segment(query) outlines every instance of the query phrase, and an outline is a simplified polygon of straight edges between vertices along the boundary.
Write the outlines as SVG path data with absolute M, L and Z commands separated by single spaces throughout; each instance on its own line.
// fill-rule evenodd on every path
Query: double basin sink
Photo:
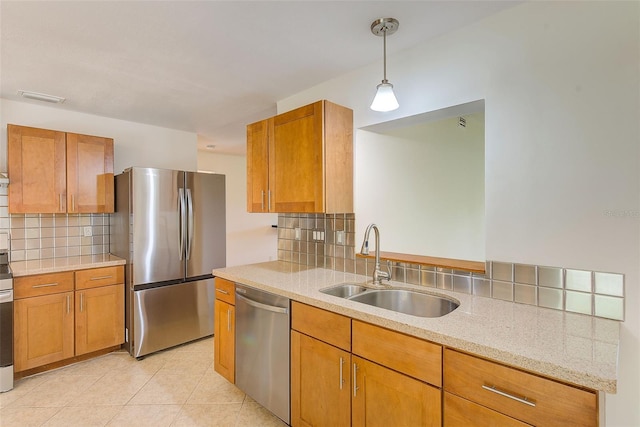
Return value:
M 425 293 L 403 289 L 374 289 L 354 283 L 343 283 L 329 287 L 320 290 L 321 293 L 338 297 L 401 313 L 422 317 L 441 317 L 455 310 L 460 305 L 452 299 Z

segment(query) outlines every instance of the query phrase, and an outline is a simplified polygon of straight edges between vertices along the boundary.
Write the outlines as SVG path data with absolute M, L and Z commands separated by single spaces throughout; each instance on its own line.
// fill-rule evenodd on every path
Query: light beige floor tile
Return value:
M 44 375 L 37 375 L 14 381 L 14 388 L 11 390 L 6 392 L 0 393 L 0 408 L 5 407 L 16 400 L 35 388 L 35 387 L 48 380 L 48 377 Z
M 233 403 L 231 404 L 195 405 L 184 405 L 174 422 L 172 423 L 172 427 L 231 427 L 235 426 L 237 417 L 242 405 L 241 403 Z
M 175 353 L 173 357 L 167 361 L 158 373 L 163 374 L 167 373 L 171 374 L 182 373 L 186 375 L 203 375 L 207 370 L 209 368 L 213 366 L 213 354 L 198 352 L 184 352 Z
M 22 427 L 41 426 L 61 409 L 52 407 L 48 408 L 36 408 L 15 407 L 11 408 L 3 408 L 0 414 L 0 425 L 3 427 Z
M 87 389 L 101 377 L 100 375 L 89 376 L 87 375 L 67 375 L 63 376 L 54 376 L 38 385 L 28 392 L 8 405 L 10 407 L 58 407 L 65 406 L 70 403 Z
M 105 375 L 93 384 L 73 401 L 75 405 L 125 405 L 135 394 L 139 392 L 146 383 L 152 378 L 152 374 L 132 375 L 126 372 L 109 375 Z
M 115 357 L 108 354 L 96 358 L 72 364 L 51 372 L 52 375 L 103 375 L 112 371 Z
M 212 370 L 208 370 L 202 378 L 189 398 L 186 404 L 204 404 L 227 403 L 242 403 L 246 395 L 242 391 Z
M 246 400 L 243 404 L 239 414 L 236 426 L 239 427 L 288 427 L 285 423 L 266 409 L 254 401 L 250 400 Z
M 127 405 L 109 422 L 108 427 L 169 427 L 180 411 L 182 405 Z
M 129 404 L 184 404 L 191 395 L 202 376 L 203 375 L 166 375 L 155 374 L 136 395 L 130 400 Z
M 186 352 L 196 352 L 207 353 L 213 355 L 213 338 L 209 337 L 203 339 L 186 344 L 176 348 L 173 350 L 177 353 Z
M 63 408 L 45 423 L 43 426 L 48 427 L 101 427 L 106 425 L 120 410 L 123 406 L 113 406 L 70 406 Z

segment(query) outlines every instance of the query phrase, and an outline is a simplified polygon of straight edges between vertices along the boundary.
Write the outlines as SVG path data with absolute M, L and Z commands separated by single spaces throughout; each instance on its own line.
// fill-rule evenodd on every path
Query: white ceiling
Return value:
M 20 101 L 17 90 L 27 90 L 65 97 L 67 101 L 53 107 L 198 133 L 200 150 L 207 144 L 216 144 L 215 151 L 242 153 L 245 148 L 245 125 L 275 114 L 277 101 L 320 83 L 364 66 L 379 62 L 382 75 L 382 43 L 369 30 L 371 22 L 379 17 L 394 17 L 400 21 L 399 31 L 388 40 L 388 54 L 412 47 L 423 41 L 471 23 L 515 4 L 511 1 L 242 1 L 49 1 L 35 2 L 2 0 L 0 4 L 0 97 Z

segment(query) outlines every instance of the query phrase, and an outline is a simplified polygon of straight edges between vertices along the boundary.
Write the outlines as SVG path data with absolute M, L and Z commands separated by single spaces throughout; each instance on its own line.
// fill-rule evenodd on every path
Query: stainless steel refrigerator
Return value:
M 111 215 L 110 232 L 110 252 L 127 260 L 125 275 L 125 345 L 131 356 L 140 357 L 167 348 L 213 334 L 214 287 L 211 269 L 226 266 L 225 175 L 170 170 L 132 167 L 115 177 L 115 213 Z

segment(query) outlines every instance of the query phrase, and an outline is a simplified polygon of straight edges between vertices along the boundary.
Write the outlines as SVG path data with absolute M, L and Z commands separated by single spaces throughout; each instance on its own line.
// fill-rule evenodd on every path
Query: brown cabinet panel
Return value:
M 597 425 L 597 397 L 595 392 L 584 390 L 493 362 L 446 348 L 444 363 L 444 387 L 446 391 L 530 424 L 542 426 L 580 426 L 584 427 Z
M 444 395 L 444 406 L 443 411 L 444 427 L 474 427 L 478 426 L 489 427 L 524 427 L 531 426 L 515 419 L 467 400 L 445 392 Z
M 74 272 L 62 272 L 60 273 L 51 273 L 27 276 L 22 276 L 14 278 L 14 298 L 19 299 L 58 293 L 72 291 L 74 290 Z
M 231 281 L 219 277 L 215 277 L 215 298 L 226 302 L 231 305 L 235 305 L 235 283 Z
M 231 383 L 235 383 L 235 306 L 216 298 L 214 309 L 215 316 L 214 327 L 214 370 L 225 378 Z
M 354 375 L 352 406 L 352 427 L 370 427 L 407 426 L 440 427 L 442 418 L 441 399 L 441 390 L 417 380 L 361 358 L 354 355 L 352 359 Z
M 113 139 L 71 133 L 67 133 L 66 153 L 67 157 L 67 212 L 72 213 L 112 213 L 114 209 L 114 176 L 113 172 L 114 154 Z
M 370 324 L 359 321 L 353 319 L 352 326 L 352 353 L 363 357 L 441 388 L 442 379 L 442 347 L 436 344 Z
M 8 124 L 8 172 L 10 181 L 9 190 L 9 213 L 66 213 L 66 163 L 65 144 L 66 138 L 64 132 L 19 126 Z
M 350 352 L 351 346 L 351 318 L 294 301 L 292 304 L 292 328 L 298 331 Z
M 76 355 L 81 355 L 105 348 L 119 345 L 124 342 L 124 284 L 105 286 L 77 291 L 75 297 L 75 335 Z
M 329 427 L 350 425 L 351 413 L 351 357 L 350 353 L 295 331 L 291 331 L 291 425 L 295 427 L 300 426 Z
M 74 356 L 74 297 L 73 292 L 60 293 L 16 300 L 14 304 L 14 368 L 17 372 L 69 358 Z
M 75 289 L 79 290 L 124 283 L 124 266 L 114 266 L 112 267 L 104 267 L 91 269 L 79 270 L 75 272 Z
M 247 125 L 247 208 L 248 212 L 269 212 L 270 208 L 268 204 L 270 199 L 269 188 L 269 166 L 268 162 L 269 154 L 269 137 L 273 132 L 273 118 Z

